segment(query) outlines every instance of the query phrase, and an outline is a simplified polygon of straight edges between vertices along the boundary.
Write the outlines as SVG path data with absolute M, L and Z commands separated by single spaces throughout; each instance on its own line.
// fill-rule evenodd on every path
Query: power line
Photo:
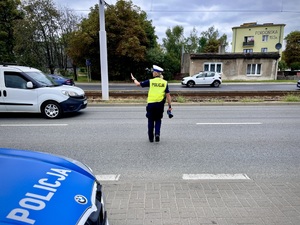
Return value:
M 146 12 L 157 13 L 200 13 L 198 12 L 207 13 L 211 12 L 226 13 L 233 13 L 231 12 L 238 13 L 300 13 L 300 11 L 286 10 L 155 10 L 152 9 L 148 10 L 142 10 Z M 68 11 L 88 12 L 91 10 L 83 9 L 76 9 L 78 10 L 72 9 L 68 9 Z M 110 6 L 109 4 L 108 6 Z
M 264 13 L 273 12 L 275 13 L 279 12 L 290 13 L 300 13 L 300 11 L 286 10 L 267 10 L 269 11 L 263 10 L 167 10 L 169 11 L 163 10 L 154 10 L 150 9 L 152 10 L 143 10 L 146 12 L 151 12 L 168 13 L 196 13 L 201 12 L 205 13 L 210 12 L 225 12 L 225 13 L 229 12 L 246 13 Z

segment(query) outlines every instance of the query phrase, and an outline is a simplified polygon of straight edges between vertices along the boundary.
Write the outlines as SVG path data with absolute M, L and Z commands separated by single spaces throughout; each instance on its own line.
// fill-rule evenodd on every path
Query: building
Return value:
M 193 75 L 202 71 L 213 71 L 222 73 L 222 80 L 243 80 L 247 81 L 262 80 L 277 80 L 277 63 L 280 56 L 278 52 L 268 52 L 266 53 L 230 53 L 222 54 L 214 53 L 186 54 L 189 58 L 189 74 Z
M 264 52 L 274 52 L 279 51 L 280 55 L 282 50 L 282 45 L 284 37 L 284 30 L 285 24 L 276 24 L 270 23 L 258 24 L 255 22 L 250 23 L 245 23 L 238 27 L 232 27 L 233 32 L 232 41 L 232 53 L 241 53 Z
M 193 75 L 201 71 L 213 71 L 222 73 L 222 79 L 225 80 L 277 80 L 277 71 L 278 63 L 282 51 L 281 47 L 283 42 L 284 30 L 285 24 L 279 24 L 267 23 L 263 24 L 251 23 L 245 23 L 238 27 L 233 27 L 232 53 L 204 53 L 184 55 L 181 73 L 189 73 L 189 75 Z

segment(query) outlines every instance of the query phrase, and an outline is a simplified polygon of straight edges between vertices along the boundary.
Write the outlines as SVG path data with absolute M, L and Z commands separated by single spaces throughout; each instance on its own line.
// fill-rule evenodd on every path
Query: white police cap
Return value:
M 153 65 L 153 71 L 158 72 L 163 72 L 164 70 L 160 67 L 156 65 Z

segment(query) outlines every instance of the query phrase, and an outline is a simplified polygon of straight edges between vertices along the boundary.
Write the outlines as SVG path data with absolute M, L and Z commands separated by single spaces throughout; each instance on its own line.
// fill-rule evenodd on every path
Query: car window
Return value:
M 211 73 L 207 73 L 206 76 L 207 77 L 214 77 L 215 75 L 215 73 L 213 72 L 209 72 Z
M 26 89 L 26 85 L 27 81 L 21 74 L 14 72 L 4 72 L 5 84 L 5 86 L 11 88 Z
M 196 78 L 200 78 L 204 77 L 205 74 L 204 73 L 200 73 L 200 74 L 196 76 Z

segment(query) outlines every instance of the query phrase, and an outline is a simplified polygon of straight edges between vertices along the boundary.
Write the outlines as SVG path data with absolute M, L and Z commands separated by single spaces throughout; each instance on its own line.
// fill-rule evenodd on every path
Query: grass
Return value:
M 255 98 L 243 98 L 239 101 L 244 103 L 259 102 L 264 102 L 264 100 L 263 99 Z
M 177 94 L 176 101 L 179 103 L 183 103 L 187 102 L 187 99 L 185 97 L 178 95 Z
M 288 94 L 284 96 L 282 100 L 285 102 L 300 102 L 300 95 L 290 94 Z
M 213 99 L 209 100 L 209 103 L 222 103 L 226 102 L 222 99 Z

